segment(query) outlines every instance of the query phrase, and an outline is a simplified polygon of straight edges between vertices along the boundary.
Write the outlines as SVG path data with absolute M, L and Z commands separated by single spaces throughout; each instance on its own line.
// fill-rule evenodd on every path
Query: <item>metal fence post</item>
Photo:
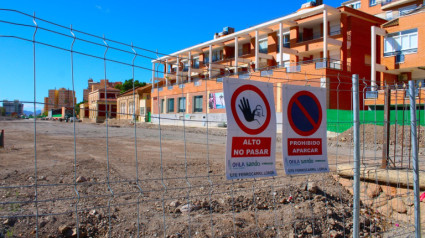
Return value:
M 411 124 L 411 138 L 412 152 L 413 176 L 414 198 L 414 202 L 415 224 L 415 238 L 421 238 L 421 230 L 420 211 L 419 188 L 419 170 L 417 141 L 416 120 L 416 108 L 415 81 L 411 80 L 409 82 L 409 96 L 410 102 Z
M 391 94 L 391 90 L 389 85 L 386 85 L 385 91 L 384 110 L 384 123 L 383 144 L 382 157 L 382 161 L 381 168 L 385 169 L 388 165 L 390 160 L 389 154 L 390 138 L 390 122 Z
M 354 195 L 353 208 L 353 237 L 358 238 L 360 230 L 359 222 L 360 206 L 360 137 L 359 133 L 360 131 L 359 106 L 359 75 L 355 74 L 352 77 L 352 82 L 353 88 L 352 86 L 353 98 L 353 128 L 354 144 L 353 149 L 354 149 L 353 153 L 354 161 L 354 176 L 353 191 Z
M 4 148 L 4 130 L 1 130 L 0 137 L 0 148 Z

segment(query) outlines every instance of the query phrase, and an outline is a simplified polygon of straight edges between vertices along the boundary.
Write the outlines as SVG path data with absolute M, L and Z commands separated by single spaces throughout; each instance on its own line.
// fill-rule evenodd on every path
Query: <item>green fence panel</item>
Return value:
M 327 109 L 327 129 L 328 131 L 340 133 L 345 131 L 352 127 L 353 123 L 352 119 L 353 111 L 347 110 Z M 360 124 L 374 124 L 382 126 L 384 123 L 384 110 L 376 110 L 372 111 L 364 110 L 360 112 Z M 399 125 L 410 125 L 410 110 L 404 110 L 400 109 L 394 110 L 394 109 L 390 111 L 390 124 L 392 125 L 396 123 Z M 417 115 L 418 125 L 425 126 L 425 110 L 417 110 Z

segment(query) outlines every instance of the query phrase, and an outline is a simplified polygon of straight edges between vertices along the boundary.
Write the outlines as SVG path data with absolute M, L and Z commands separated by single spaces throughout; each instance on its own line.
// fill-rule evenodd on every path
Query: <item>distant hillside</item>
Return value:
M 25 110 L 23 112 L 26 116 L 33 115 L 33 112 L 35 111 L 31 111 Z M 37 115 L 41 114 L 41 110 L 36 110 L 36 115 Z

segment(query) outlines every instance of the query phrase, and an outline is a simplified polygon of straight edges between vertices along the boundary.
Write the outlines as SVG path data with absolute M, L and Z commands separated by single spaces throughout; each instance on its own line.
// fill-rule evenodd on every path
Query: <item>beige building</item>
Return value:
M 106 88 L 106 94 L 104 89 L 98 89 L 93 91 L 89 93 L 88 98 L 89 117 L 91 121 L 99 123 L 103 122 L 106 118 L 107 115 L 109 119 L 110 118 L 116 118 L 117 106 L 117 97 L 121 91 L 114 88 Z
M 135 88 L 133 97 L 133 89 L 129 90 L 123 93 L 118 97 L 117 102 L 118 110 L 117 119 L 124 120 L 133 120 L 133 113 L 135 113 L 138 121 L 145 121 L 148 112 L 151 112 L 151 93 L 152 85 L 145 85 L 147 86 Z
M 123 83 L 121 82 L 109 82 L 109 80 L 105 79 L 100 80 L 100 82 L 94 82 L 93 79 L 90 78 L 88 81 L 88 86 L 87 88 L 83 90 L 83 101 L 86 102 L 88 101 L 88 95 L 89 93 L 98 89 L 106 88 L 105 87 L 105 83 L 107 88 L 108 87 L 115 88 L 116 85 L 120 85 Z

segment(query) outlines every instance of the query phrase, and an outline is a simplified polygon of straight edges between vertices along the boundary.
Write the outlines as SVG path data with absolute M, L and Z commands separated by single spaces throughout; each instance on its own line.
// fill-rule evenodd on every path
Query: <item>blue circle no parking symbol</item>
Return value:
M 308 91 L 300 91 L 292 96 L 289 102 L 287 116 L 288 114 L 288 120 L 291 127 L 296 133 L 302 136 L 309 136 L 315 133 L 320 127 L 322 119 L 322 109 L 319 101 L 316 96 L 312 93 Z

